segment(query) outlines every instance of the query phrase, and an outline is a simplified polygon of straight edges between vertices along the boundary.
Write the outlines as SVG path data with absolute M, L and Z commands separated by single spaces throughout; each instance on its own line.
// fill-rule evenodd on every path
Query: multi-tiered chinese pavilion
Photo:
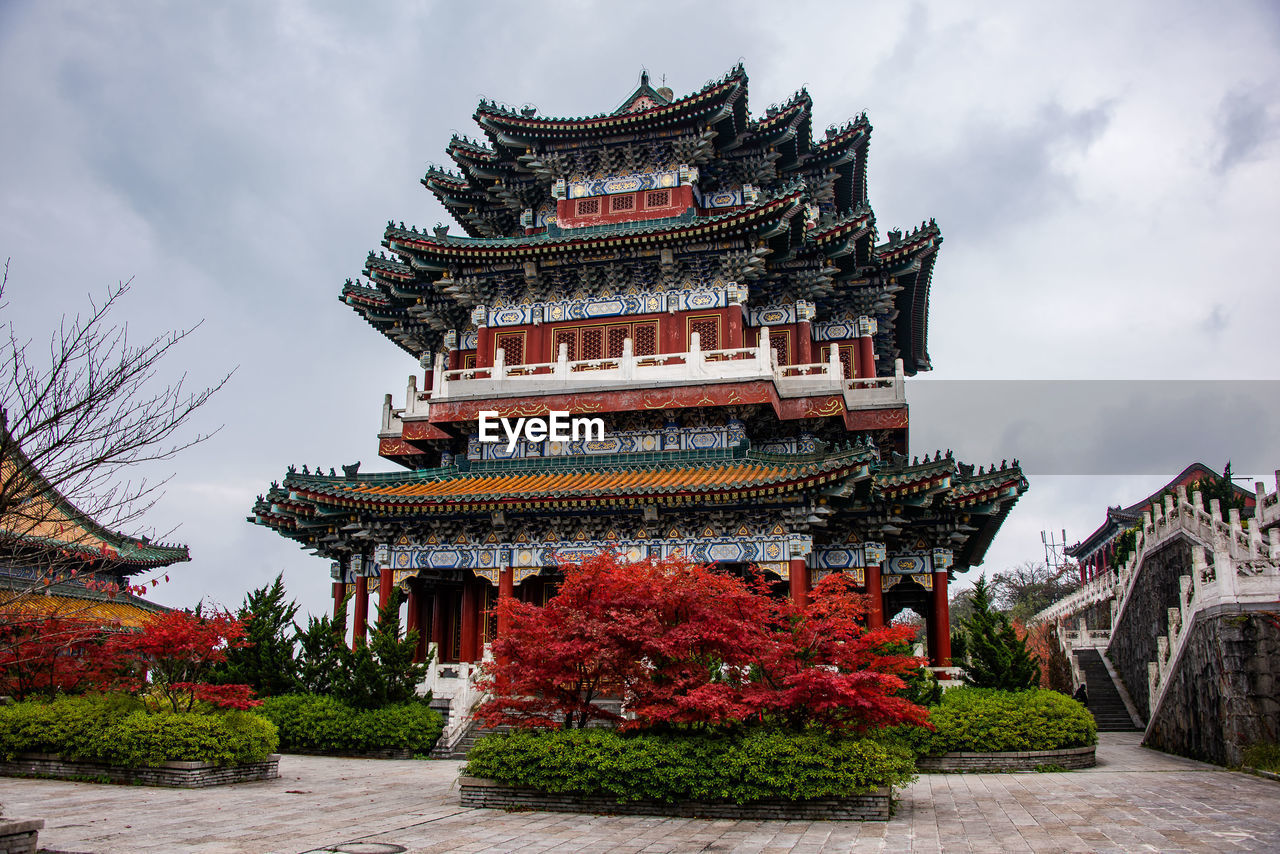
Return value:
M 359 282 L 347 281 L 340 298 L 385 336 L 420 361 L 425 373 L 411 377 L 402 409 L 386 397 L 379 436 L 381 455 L 405 470 L 372 475 L 290 469 L 256 504 L 252 518 L 332 560 L 335 598 L 354 594 L 355 635 L 364 635 L 371 589 L 408 588 L 408 619 L 445 661 L 477 661 L 500 628 L 487 615 L 500 595 L 542 602 L 557 582 L 557 562 L 611 549 L 632 557 L 678 553 L 734 571 L 757 565 L 799 599 L 827 572 L 846 572 L 871 595 L 870 624 L 877 625 L 909 607 L 927 618 L 929 653 L 936 665 L 949 664 L 948 579 L 978 562 L 1027 482 L 1016 465 L 976 469 L 941 453 L 910 459 L 904 377 L 930 368 L 926 342 L 929 294 L 941 234 L 933 222 L 880 237 L 867 195 L 866 168 L 871 126 L 864 116 L 814 137 L 810 97 L 803 91 L 756 119 L 748 113 L 748 75 L 740 67 L 684 99 L 642 83 L 614 112 L 582 118 L 551 118 L 482 101 L 475 114 L 481 139 L 453 138 L 447 150 L 457 171 L 431 168 L 422 181 L 455 218 L 465 234 L 389 223 Z M 477 431 L 482 410 L 513 418 L 562 411 L 605 419 L 603 441 L 481 443 Z

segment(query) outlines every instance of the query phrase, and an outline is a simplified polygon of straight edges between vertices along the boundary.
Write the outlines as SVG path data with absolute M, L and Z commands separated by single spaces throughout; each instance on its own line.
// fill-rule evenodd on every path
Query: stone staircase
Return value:
M 469 752 L 479 738 L 492 733 L 502 733 L 511 732 L 513 728 L 505 725 L 494 728 L 482 727 L 473 719 L 466 723 L 461 732 L 455 735 L 451 742 L 442 736 L 430 753 L 429 759 L 442 759 L 465 760 Z M 617 714 L 621 714 L 621 703 L 613 699 L 594 700 L 594 704 Z M 603 721 L 594 721 L 588 725 L 594 727 L 607 727 L 613 725 Z
M 472 720 L 460 736 L 450 745 L 446 745 L 443 738 L 438 742 L 429 755 L 430 759 L 442 759 L 465 760 L 469 752 L 479 738 L 492 733 L 502 733 L 509 732 L 513 729 L 508 726 L 502 726 L 495 728 L 480 727 L 477 721 Z
M 1073 651 L 1083 676 L 1088 696 L 1088 708 L 1093 715 L 1099 732 L 1133 732 L 1138 730 L 1098 650 L 1087 648 Z

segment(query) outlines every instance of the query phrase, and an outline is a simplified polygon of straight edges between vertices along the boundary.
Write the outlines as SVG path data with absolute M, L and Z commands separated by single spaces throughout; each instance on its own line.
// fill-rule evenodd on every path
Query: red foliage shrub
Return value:
M 189 711 L 198 700 L 205 700 L 216 706 L 243 708 L 254 704 L 250 687 L 243 685 L 216 686 L 207 684 L 204 678 L 212 665 L 225 661 L 229 649 L 246 645 L 244 623 L 227 612 L 196 613 L 184 611 L 170 611 L 150 616 L 139 632 L 113 636 L 102 648 L 103 659 L 113 670 L 113 684 L 102 686 L 140 692 L 149 686 L 177 711 Z
M 591 720 L 617 720 L 623 728 L 640 729 L 662 726 L 773 723 L 796 728 L 815 723 L 832 730 L 860 730 L 876 726 L 924 722 L 927 711 L 895 695 L 904 686 L 901 675 L 921 664 L 918 658 L 884 653 L 887 646 L 906 642 L 912 630 L 893 626 L 868 631 L 861 623 L 865 603 L 841 575 L 829 576 L 813 590 L 806 608 L 772 596 L 761 576 L 751 583 L 678 558 L 623 563 L 617 555 L 607 554 L 562 567 L 566 578 L 559 592 L 543 607 L 504 598 L 497 607 L 511 629 L 494 644 L 495 661 L 488 665 L 480 686 L 491 695 L 477 713 L 486 725 L 583 727 Z M 592 702 L 606 696 L 622 699 L 635 719 L 624 719 Z
M 97 650 L 110 631 L 98 621 L 74 615 L 56 615 L 6 614 L 0 624 L 0 693 L 21 700 L 34 695 L 53 696 L 63 693 L 74 693 L 94 686 L 102 680 L 101 660 Z

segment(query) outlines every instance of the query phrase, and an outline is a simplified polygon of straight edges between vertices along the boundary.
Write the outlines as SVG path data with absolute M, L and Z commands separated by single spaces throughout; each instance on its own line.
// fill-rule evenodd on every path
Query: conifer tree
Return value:
M 349 596 L 341 602 L 332 618 L 327 615 L 317 618 L 309 616 L 306 628 L 295 626 L 295 640 L 297 644 L 297 672 L 299 689 L 304 693 L 320 695 L 332 694 L 339 685 L 343 684 L 343 676 L 350 653 L 345 642 L 344 630 Z
M 373 630 L 366 643 L 357 643 L 354 650 L 345 656 L 346 664 L 342 672 L 344 684 L 334 685 L 334 693 L 351 705 L 361 708 L 377 708 L 390 704 L 404 703 L 416 698 L 416 688 L 426 672 L 426 663 L 413 663 L 419 633 L 415 630 L 400 634 L 399 610 L 405 595 L 397 587 L 392 592 L 385 607 L 380 608 Z
M 1006 615 L 993 608 L 989 589 L 984 575 L 974 584 L 973 613 L 964 623 L 968 646 L 968 661 L 964 668 L 963 680 L 967 685 L 1005 690 L 1020 690 L 1037 687 L 1040 680 L 1039 660 L 1028 652 L 1024 639 L 1018 638 Z
M 290 693 L 298 689 L 293 632 L 293 621 L 299 607 L 296 602 L 287 600 L 281 574 L 270 584 L 250 592 L 237 612 L 237 618 L 246 625 L 245 645 L 230 650 L 226 660 L 218 669 L 216 680 L 221 683 L 248 684 L 261 697 Z

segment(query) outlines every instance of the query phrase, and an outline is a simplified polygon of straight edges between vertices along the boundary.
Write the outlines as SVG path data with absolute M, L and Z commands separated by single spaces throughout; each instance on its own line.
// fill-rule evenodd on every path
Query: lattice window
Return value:
M 581 330 L 581 360 L 591 360 L 603 358 L 604 330 L 600 327 L 589 327 Z
M 786 365 L 791 364 L 790 353 L 790 336 L 789 332 L 775 332 L 770 335 L 769 342 L 771 348 L 776 355 L 776 360 L 778 365 Z
M 582 199 L 577 202 L 576 212 L 578 216 L 596 215 L 600 213 L 600 198 L 590 198 L 588 199 Z
M 524 333 L 507 333 L 496 336 L 495 349 L 503 349 L 505 364 L 510 365 L 519 365 L 525 363 L 524 344 Z
M 567 344 L 567 356 L 569 361 L 573 361 L 577 360 L 577 336 L 575 330 L 570 329 L 568 330 L 557 330 L 554 335 L 554 355 L 558 361 L 560 350 L 560 344 Z
M 623 354 L 625 341 L 630 335 L 630 326 L 611 326 L 607 331 L 607 356 L 610 358 L 620 358 Z
M 854 345 L 839 345 L 838 352 L 839 358 L 845 379 L 855 378 L 855 364 Z
M 625 195 L 620 195 L 612 197 L 610 203 L 610 210 L 613 212 L 626 211 L 631 211 L 635 209 L 635 196 L 629 194 Z
M 645 204 L 646 208 L 653 208 L 666 207 L 671 204 L 671 196 L 669 190 L 661 190 L 657 191 L 650 191 L 646 193 Z
M 719 349 L 719 317 L 714 317 L 691 319 L 688 326 L 690 347 L 693 334 L 698 333 L 700 341 L 700 350 L 706 351 Z
M 482 643 L 491 643 L 497 638 L 497 616 L 495 610 L 498 596 L 497 589 L 487 584 L 483 586 L 483 606 Z
M 657 355 L 657 343 L 658 325 L 654 323 L 634 324 L 633 339 L 633 351 L 635 355 L 640 356 Z
M 462 368 L 467 370 L 476 369 L 477 360 L 477 356 L 474 352 L 463 356 L 462 364 Z

